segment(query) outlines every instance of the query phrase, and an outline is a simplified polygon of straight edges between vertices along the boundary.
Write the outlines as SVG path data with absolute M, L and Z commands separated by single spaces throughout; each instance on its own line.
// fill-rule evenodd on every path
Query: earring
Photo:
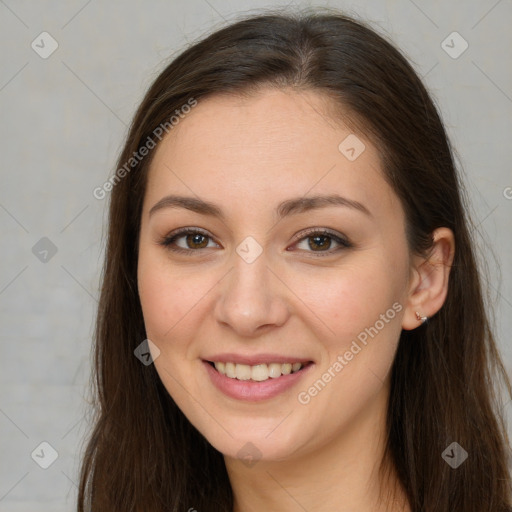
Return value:
M 420 320 L 423 325 L 428 319 L 429 318 L 425 316 L 421 316 L 420 313 L 416 312 L 415 313 L 416 317 L 419 322 Z

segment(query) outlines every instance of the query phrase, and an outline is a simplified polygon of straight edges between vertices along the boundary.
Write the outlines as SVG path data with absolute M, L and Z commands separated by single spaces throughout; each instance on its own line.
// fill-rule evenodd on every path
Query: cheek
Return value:
M 158 255 L 153 256 L 141 254 L 139 261 L 138 278 L 139 294 L 147 337 L 159 348 L 159 355 L 153 363 L 166 389 L 183 411 L 190 412 L 187 406 L 187 389 L 191 386 L 190 381 L 191 372 L 189 366 L 181 364 L 189 357 L 191 341 L 195 332 L 194 327 L 197 323 L 194 316 L 200 311 L 201 299 L 211 287 L 206 279 L 201 279 L 171 267 L 167 260 Z
M 332 433 L 337 432 L 340 425 L 356 415 L 381 392 L 393 362 L 401 329 L 401 318 L 403 306 L 400 302 L 400 286 L 396 272 L 391 272 L 387 263 L 381 258 L 368 257 L 353 265 L 347 265 L 321 280 L 311 276 L 301 283 L 304 303 L 311 306 L 315 314 L 327 325 L 319 339 L 322 344 L 323 354 L 317 374 L 302 386 L 301 404 L 309 400 L 312 406 L 320 411 L 319 415 L 326 418 L 323 428 Z M 333 403 L 341 406 L 333 410 Z
M 296 273 L 294 280 L 297 288 L 293 288 L 304 304 L 323 323 L 326 344 L 330 350 L 342 349 L 361 333 L 375 324 L 384 315 L 395 320 L 399 313 L 392 306 L 400 301 L 402 285 L 396 271 L 391 269 L 384 256 L 378 257 L 368 254 L 366 258 L 358 258 L 357 263 L 344 265 L 330 272 L 320 269 L 315 272 Z M 380 321 L 378 327 L 382 326 Z
M 148 251 L 148 253 L 141 253 L 139 261 L 138 276 L 138 290 L 147 334 L 150 340 L 153 336 L 154 341 L 162 343 L 173 334 L 176 326 L 181 323 L 187 315 L 205 294 L 208 289 L 208 284 L 205 280 L 174 270 L 164 258 L 153 255 Z

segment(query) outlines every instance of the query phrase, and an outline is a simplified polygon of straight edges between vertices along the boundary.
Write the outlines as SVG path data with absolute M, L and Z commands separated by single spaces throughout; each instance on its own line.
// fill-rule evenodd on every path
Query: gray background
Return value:
M 87 428 L 87 383 L 90 371 L 90 351 L 101 266 L 107 201 L 94 199 L 92 189 L 103 184 L 113 170 L 131 116 L 146 89 L 170 57 L 206 32 L 219 27 L 240 12 L 283 5 L 339 7 L 368 21 L 379 31 L 389 35 L 407 54 L 435 97 L 464 170 L 483 259 L 489 263 L 489 295 L 496 308 L 496 333 L 508 371 L 512 374 L 512 239 L 511 235 L 512 193 L 512 130 L 511 1 L 395 1 L 277 2 L 221 0 L 157 1 L 0 1 L 0 36 L 2 48 L 0 72 L 1 152 L 0 224 L 1 228 L 0 306 L 1 316 L 0 426 L 1 432 L 0 511 L 72 511 L 75 505 L 78 464 Z M 59 453 L 54 463 L 46 470 L 39 467 L 30 455 L 45 440 Z M 441 43 L 456 30 L 470 46 L 457 58 L 451 58 Z M 56 51 L 44 59 L 30 46 L 34 40 L 40 53 L 50 50 L 50 40 L 38 36 L 45 30 L 59 43 Z M 448 38 L 452 53 L 461 51 L 463 41 Z M 47 237 L 58 251 L 54 254 L 36 253 L 48 248 Z M 511 435 L 512 404 L 506 405 Z M 51 452 L 38 448 L 40 462 Z

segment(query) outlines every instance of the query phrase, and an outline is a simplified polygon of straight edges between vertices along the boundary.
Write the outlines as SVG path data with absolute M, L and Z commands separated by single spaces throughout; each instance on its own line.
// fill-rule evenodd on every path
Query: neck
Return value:
M 335 437 L 322 445 L 280 461 L 261 460 L 249 468 L 239 460 L 224 457 L 234 496 L 234 512 L 259 512 L 278 509 L 282 512 L 295 512 L 303 510 L 310 512 L 328 511 L 345 512 L 411 512 L 394 470 L 390 472 L 390 477 L 383 484 L 379 472 L 379 465 L 384 455 L 386 415 L 388 391 L 386 385 L 373 402 Z

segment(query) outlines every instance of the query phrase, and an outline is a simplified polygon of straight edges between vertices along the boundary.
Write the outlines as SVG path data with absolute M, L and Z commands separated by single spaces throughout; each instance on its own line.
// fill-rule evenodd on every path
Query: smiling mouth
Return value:
M 299 372 L 312 363 L 311 361 L 306 363 L 297 362 L 291 363 L 277 363 L 250 365 L 227 362 L 218 362 L 206 361 L 221 374 L 229 378 L 244 381 L 253 381 L 260 382 L 272 379 L 277 379 L 283 376 Z

